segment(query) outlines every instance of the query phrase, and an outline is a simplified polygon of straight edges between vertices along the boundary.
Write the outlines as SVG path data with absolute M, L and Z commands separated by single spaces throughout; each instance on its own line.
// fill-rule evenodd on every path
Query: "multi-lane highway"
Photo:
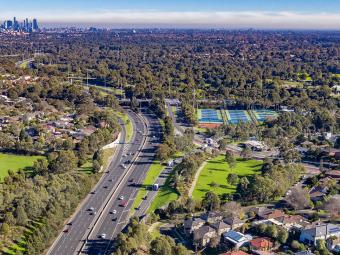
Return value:
M 108 169 L 109 171 L 103 175 L 91 194 L 88 195 L 64 230 L 58 237 L 47 253 L 52 255 L 92 254 L 108 254 L 111 250 L 114 244 L 112 240 L 125 226 L 128 221 L 129 211 L 140 185 L 143 181 L 145 175 L 154 159 L 155 151 L 160 141 L 161 127 L 156 117 L 150 114 L 143 113 L 139 115 L 129 111 L 129 115 L 134 127 L 134 132 L 130 143 L 125 143 L 125 129 L 123 128 L 120 142 L 116 149 L 115 156 Z

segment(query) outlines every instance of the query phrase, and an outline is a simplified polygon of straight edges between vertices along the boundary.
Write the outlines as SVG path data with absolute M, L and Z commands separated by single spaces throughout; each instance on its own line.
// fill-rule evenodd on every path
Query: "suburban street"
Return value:
M 143 119 L 131 111 L 127 111 L 134 127 L 134 132 L 130 143 L 126 143 L 125 138 L 125 129 L 123 124 L 120 142 L 116 148 L 115 154 L 108 169 L 108 172 L 103 175 L 91 193 L 85 199 L 75 214 L 51 247 L 47 254 L 53 254 L 57 255 L 64 254 L 79 254 L 79 249 L 90 250 L 99 248 L 91 242 L 96 240 L 97 233 L 101 233 L 106 230 L 107 238 L 111 237 L 114 238 L 121 230 L 125 226 L 126 218 L 136 192 L 137 188 L 131 186 L 129 182 L 130 178 L 134 178 L 136 183 L 144 178 L 144 176 L 153 160 L 154 152 L 156 145 L 160 140 L 159 135 L 160 127 L 157 119 L 148 115 L 144 115 L 150 123 L 148 131 Z M 112 216 L 109 218 L 107 209 L 112 207 L 117 208 L 117 222 L 113 222 L 111 226 L 107 223 L 112 221 Z M 117 197 L 122 195 L 129 200 L 125 208 L 118 207 Z M 85 248 L 84 241 L 89 235 L 89 241 Z M 126 162 L 132 162 L 137 156 L 137 163 L 129 164 Z M 147 139 L 142 149 L 144 137 Z M 146 133 L 150 135 L 145 137 Z M 140 155 L 136 155 L 140 151 Z M 101 250 L 101 245 L 98 250 Z

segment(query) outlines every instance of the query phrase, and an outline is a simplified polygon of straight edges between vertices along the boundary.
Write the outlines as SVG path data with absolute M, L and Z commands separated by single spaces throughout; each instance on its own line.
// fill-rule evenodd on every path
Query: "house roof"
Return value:
M 240 251 L 232 251 L 219 254 L 220 255 L 249 255 L 249 254 L 243 251 L 239 250 Z
M 303 217 L 299 215 L 285 215 L 282 217 L 277 218 L 278 221 L 284 223 L 282 224 L 287 224 L 300 223 L 305 221 L 307 220 Z
M 269 238 L 256 238 L 250 241 L 251 246 L 252 246 L 259 249 L 263 248 L 267 249 L 265 248 L 270 248 L 274 245 L 273 244 L 270 240 Z
M 212 225 L 210 226 L 217 230 L 228 228 L 230 229 L 231 227 L 230 225 L 225 223 L 222 221 L 212 224 L 209 225 Z
M 198 229 L 194 231 L 194 240 L 198 240 L 204 238 L 204 237 L 207 233 L 211 233 L 216 231 L 215 230 L 209 226 L 205 225 L 207 226 L 203 226 Z
M 205 220 L 209 219 L 210 218 L 221 218 L 222 216 L 222 214 L 218 212 L 207 212 L 209 213 L 205 213 L 201 214 L 201 218 Z
M 276 210 L 270 209 L 266 209 L 268 210 L 261 211 L 257 214 L 262 218 L 267 219 L 278 218 L 284 216 L 284 212 L 280 210 L 274 209 Z
M 187 227 L 191 228 L 203 223 L 205 223 L 205 221 L 199 218 L 191 218 L 184 221 L 184 226 Z
M 334 224 L 321 224 L 323 225 L 318 225 L 308 229 L 306 229 L 303 231 L 308 233 L 313 237 L 318 237 L 328 235 L 334 235 L 338 233 L 340 233 L 340 225 Z
M 340 178 L 340 170 L 329 170 L 331 171 L 327 171 L 326 174 L 328 176 L 330 176 L 334 178 Z
M 230 225 L 239 224 L 239 223 L 243 223 L 245 221 L 240 220 L 238 217 L 228 217 L 224 219 L 224 222 Z
M 232 230 L 229 231 L 224 233 L 223 232 L 223 237 L 231 242 L 235 244 L 243 242 L 249 241 L 253 238 L 249 235 L 245 235 L 239 232 Z

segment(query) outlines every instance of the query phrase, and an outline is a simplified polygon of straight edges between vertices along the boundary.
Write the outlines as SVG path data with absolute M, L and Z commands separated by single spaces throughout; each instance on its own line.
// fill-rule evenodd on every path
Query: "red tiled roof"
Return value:
M 273 245 L 273 243 L 267 238 L 256 238 L 252 240 L 251 239 L 250 244 L 251 246 L 256 248 L 259 249 L 270 249 Z

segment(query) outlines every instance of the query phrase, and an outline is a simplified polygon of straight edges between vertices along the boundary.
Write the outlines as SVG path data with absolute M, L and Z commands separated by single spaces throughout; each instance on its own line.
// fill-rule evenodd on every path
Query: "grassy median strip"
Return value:
M 158 177 L 161 173 L 165 167 L 165 166 L 160 163 L 160 161 L 155 160 L 152 164 L 150 168 L 140 189 L 139 190 L 135 199 L 131 210 L 134 212 L 135 208 L 139 206 L 142 201 L 142 200 L 146 195 L 148 191 L 148 188 L 153 185 L 156 181 Z
M 133 125 L 130 119 L 127 114 L 125 114 L 121 112 L 115 112 L 116 115 L 124 121 L 126 130 L 126 138 L 127 142 L 130 142 L 132 138 L 133 130 Z

